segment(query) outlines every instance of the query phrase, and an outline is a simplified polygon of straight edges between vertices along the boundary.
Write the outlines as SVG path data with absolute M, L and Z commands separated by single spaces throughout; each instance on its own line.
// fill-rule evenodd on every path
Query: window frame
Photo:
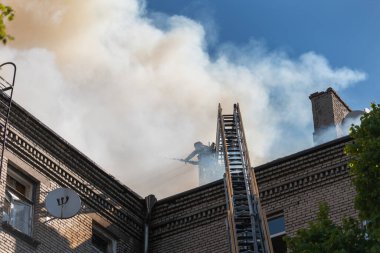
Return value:
M 270 239 L 272 242 L 273 247 L 275 246 L 273 243 L 274 241 L 281 240 L 281 243 L 280 248 L 282 251 L 284 245 L 286 250 L 286 245 L 283 241 L 282 239 L 286 234 L 286 229 L 285 214 L 281 211 L 282 212 L 277 212 L 267 216 L 267 220 L 270 237 Z M 279 218 L 282 218 L 283 220 L 283 230 L 277 233 L 271 234 L 270 233 L 269 225 L 271 220 L 274 220 Z
M 279 236 L 286 234 L 286 230 L 285 217 L 283 213 L 275 213 L 277 214 L 268 216 L 267 220 L 269 232 L 270 233 L 270 221 L 273 220 L 277 219 L 281 217 L 283 218 L 284 224 L 284 230 L 280 232 L 274 234 L 270 234 L 270 239 L 271 238 Z
M 24 173 L 17 167 L 9 163 L 7 167 L 6 183 L 5 186 L 4 207 L 6 200 L 9 204 L 9 211 L 3 210 L 3 215 L 2 222 L 6 223 L 14 229 L 28 236 L 32 236 L 33 232 L 34 224 L 34 217 L 36 198 L 36 182 L 28 175 Z M 14 202 L 21 206 L 23 205 L 28 207 L 29 211 L 27 220 L 24 224 L 27 222 L 26 231 L 17 226 L 12 220 L 16 215 L 11 212 L 15 210 L 15 207 L 12 208 L 12 203 L 14 206 Z M 25 194 L 19 192 L 16 188 L 9 184 L 8 177 L 10 177 L 18 183 L 25 187 Z
M 103 227 L 99 224 L 95 222 L 93 222 L 92 229 L 92 236 L 95 234 L 106 241 L 108 241 L 107 249 L 106 253 L 116 253 L 117 251 L 117 241 L 113 235 Z M 93 251 L 94 249 L 96 253 L 100 253 L 103 251 L 101 251 L 92 244 Z M 92 238 L 94 237 L 91 237 L 91 244 L 92 242 Z

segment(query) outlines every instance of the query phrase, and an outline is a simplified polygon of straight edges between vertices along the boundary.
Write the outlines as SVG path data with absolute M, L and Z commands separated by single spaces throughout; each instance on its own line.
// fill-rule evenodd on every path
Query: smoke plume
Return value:
M 306 52 L 297 58 L 291 58 L 283 51 L 268 51 L 264 44 L 253 39 L 243 47 L 230 44 L 221 45 L 216 56 L 211 58 L 208 53 L 205 30 L 201 24 L 182 16 L 148 15 L 143 3 L 136 0 L 80 1 L 14 0 L 6 2 L 16 9 L 16 19 L 8 26 L 9 32 L 17 38 L 9 46 L 0 48 L 0 62 L 13 61 L 19 66 L 16 79 L 15 100 L 117 178 L 143 196 L 153 192 L 160 198 L 198 185 L 197 168 L 168 159 L 186 157 L 193 149 L 193 143 L 199 140 L 205 143 L 215 140 L 217 106 L 220 101 L 226 112 L 231 112 L 233 103 L 240 102 L 253 166 L 312 145 L 311 108 L 307 95 L 331 86 L 338 91 L 366 78 L 366 74 L 346 67 L 332 68 L 325 57 L 314 52 Z

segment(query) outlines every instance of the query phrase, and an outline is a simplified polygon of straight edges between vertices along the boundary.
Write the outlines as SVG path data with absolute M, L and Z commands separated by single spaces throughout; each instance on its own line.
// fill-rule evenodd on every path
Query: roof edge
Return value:
M 134 196 L 139 200 L 143 200 L 143 197 L 138 194 L 131 189 L 129 187 L 122 183 L 118 180 L 111 174 L 107 172 L 100 166 L 86 155 L 62 137 L 49 127 L 28 111 L 12 99 L 12 107 L 11 111 L 13 111 L 13 113 L 17 113 L 14 111 L 17 110 L 22 113 L 31 120 L 35 122 L 36 124 L 41 126 L 41 128 L 51 134 L 56 140 L 58 142 L 66 146 L 71 150 L 76 153 L 84 159 L 90 164 L 91 164 L 97 169 L 99 173 L 101 173 L 120 186 L 123 187 Z M 10 124 L 17 129 L 18 128 L 14 126 L 14 121 L 12 125 L 12 117 L 10 120 Z
M 351 137 L 347 135 L 322 144 L 294 153 L 290 155 L 279 158 L 264 164 L 258 166 L 253 168 L 255 171 L 260 170 L 280 164 L 296 158 L 304 156 L 323 149 L 343 143 L 351 141 L 352 139 Z
M 215 181 L 214 181 L 207 184 L 190 189 L 176 194 L 174 195 L 169 196 L 162 199 L 158 200 L 156 204 L 159 204 L 167 202 L 190 194 L 195 193 L 198 191 L 199 191 L 215 186 L 224 182 L 224 179 L 220 179 Z

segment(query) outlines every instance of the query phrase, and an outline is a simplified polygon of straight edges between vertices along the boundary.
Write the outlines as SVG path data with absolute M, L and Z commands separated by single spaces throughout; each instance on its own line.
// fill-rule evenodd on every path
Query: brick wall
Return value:
M 106 229 L 115 236 L 117 242 L 118 252 L 140 252 L 142 243 L 132 236 L 126 236 L 122 230 L 111 228 L 112 224 L 105 218 L 97 214 L 97 211 L 86 204 L 86 200 L 82 198 L 84 204 L 80 213 L 72 218 L 68 219 L 55 219 L 47 213 L 44 202 L 47 193 L 61 186 L 27 164 L 12 156 L 12 164 L 17 164 L 17 168 L 35 181 L 36 185 L 33 221 L 32 232 L 32 236 L 27 236 L 13 229 L 11 226 L 4 224 L 0 227 L 0 253 L 26 252 L 76 252 L 80 253 L 91 252 L 92 246 L 91 240 L 92 234 L 92 227 L 95 221 L 103 224 Z M 4 203 L 5 180 L 8 168 L 4 166 L 1 177 L 1 181 L 0 202 Z
M 4 204 L 5 183 L 7 171 L 7 162 L 21 170 L 36 182 L 36 201 L 34 207 L 33 231 L 31 237 L 21 234 L 5 224 L 0 225 L 0 253 L 21 252 L 90 252 L 92 231 L 95 222 L 108 230 L 117 241 L 117 252 L 142 252 L 145 209 L 143 199 L 102 170 L 90 160 L 71 146 L 16 104 L 13 108 L 11 126 L 8 135 L 9 140 L 6 152 L 6 158 L 0 181 L 0 203 Z M 326 201 L 330 206 L 333 220 L 339 222 L 343 216 L 357 216 L 352 203 L 355 193 L 348 174 L 347 158 L 343 153 L 343 147 L 350 139 L 345 137 L 254 168 L 260 192 L 261 203 L 268 215 L 284 213 L 287 234 L 292 235 L 298 229 L 307 225 L 308 221 L 315 219 L 319 202 Z M 229 252 L 228 238 L 226 228 L 226 203 L 223 179 L 158 201 L 153 209 L 150 230 L 149 241 L 151 252 L 157 253 L 194 252 Z M 67 187 L 75 190 L 80 196 L 84 205 L 79 215 L 67 220 L 51 219 L 44 207 L 44 200 L 48 192 L 59 187 Z M 2 211 L 0 217 L 2 221 Z
M 254 168 L 260 192 L 261 203 L 268 217 L 272 215 L 282 213 L 285 218 L 286 233 L 291 236 L 299 229 L 308 225 L 308 222 L 315 219 L 321 202 L 326 201 L 330 207 L 330 214 L 333 221 L 339 223 L 344 216 L 357 216 L 354 203 L 355 190 L 351 183 L 347 168 L 348 159 L 343 152 L 344 145 L 351 140 L 347 137 L 344 137 Z M 152 252 L 229 252 L 225 220 L 225 196 L 223 179 L 209 184 L 159 201 L 153 209 L 153 215 L 151 237 Z
M 311 95 L 310 98 L 312 105 L 313 118 L 314 126 L 314 130 L 316 131 L 321 128 L 334 124 L 333 104 L 332 103 L 332 93 L 326 92 L 319 92 Z
M 325 201 L 330 207 L 330 211 L 331 217 L 334 221 L 339 223 L 344 216 L 358 216 L 354 206 L 355 190 L 351 182 L 347 166 L 348 157 L 343 153 L 343 149 L 346 143 L 351 140 L 347 137 L 341 138 L 292 155 L 255 168 L 257 180 L 259 185 L 261 202 L 269 218 L 273 214 L 283 213 L 285 218 L 286 231 L 288 235 L 293 235 L 295 231 L 302 227 L 307 226 L 308 222 L 315 219 L 320 203 Z
M 32 234 L 29 236 L 15 229 L 8 224 L 2 223 L 0 227 L 0 253 L 39 252 L 91 252 L 92 246 L 91 240 L 94 223 L 102 227 L 117 243 L 117 252 L 130 252 L 134 253 L 142 251 L 144 208 L 144 203 L 142 198 L 99 168 L 98 166 L 16 104 L 12 106 L 11 123 L 7 136 L 8 140 L 4 164 L 1 174 L 0 183 L 0 221 L 2 221 L 7 170 L 9 164 L 28 178 L 35 182 Z M 44 203 L 47 193 L 59 187 L 66 187 L 75 190 L 82 199 L 82 207 L 79 214 L 69 219 L 54 219 L 48 214 Z
M 159 201 L 158 201 L 153 210 L 150 236 L 151 252 L 157 253 L 196 252 L 212 253 L 213 252 L 229 252 L 228 240 L 225 221 L 226 215 L 225 193 L 223 179 Z

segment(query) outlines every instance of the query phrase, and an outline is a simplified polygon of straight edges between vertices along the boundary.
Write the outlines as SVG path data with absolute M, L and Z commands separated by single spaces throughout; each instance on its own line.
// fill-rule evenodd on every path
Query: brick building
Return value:
M 104 248 L 110 252 L 138 252 L 142 248 L 145 206 L 144 199 L 103 171 L 97 165 L 52 131 L 21 107 L 14 103 L 11 112 L 7 146 L 0 182 L 0 198 L 1 206 L 0 219 L 2 223 L 0 230 L 0 252 L 96 252 L 93 246 L 97 243 L 100 249 Z M 55 219 L 47 213 L 44 203 L 47 193 L 59 187 L 64 187 L 74 189 L 82 199 L 82 208 L 79 214 L 69 219 Z
M 223 179 L 156 201 L 153 195 L 143 198 L 105 172 L 88 158 L 44 125 L 19 105 L 14 104 L 11 113 L 7 147 L 0 180 L 0 221 L 0 253 L 25 252 L 142 252 L 149 246 L 149 252 L 160 253 L 191 252 L 230 252 L 229 237 L 226 224 L 226 193 Z M 293 235 L 297 229 L 306 226 L 308 222 L 314 219 L 320 202 L 325 201 L 330 205 L 333 220 L 339 222 L 343 216 L 356 216 L 353 205 L 354 189 L 351 184 L 347 168 L 347 158 L 343 153 L 343 146 L 350 141 L 349 137 L 342 137 L 254 168 L 259 188 L 261 203 L 267 215 L 272 240 L 275 252 L 286 252 L 281 238 L 286 234 Z M 309 97 L 312 101 L 315 133 L 319 133 L 321 129 L 329 125 L 338 126 L 351 110 L 331 88 L 325 92 L 315 93 Z M 76 216 L 65 220 L 53 218 L 47 213 L 44 203 L 47 193 L 59 187 L 73 188 L 82 199 L 82 209 Z

